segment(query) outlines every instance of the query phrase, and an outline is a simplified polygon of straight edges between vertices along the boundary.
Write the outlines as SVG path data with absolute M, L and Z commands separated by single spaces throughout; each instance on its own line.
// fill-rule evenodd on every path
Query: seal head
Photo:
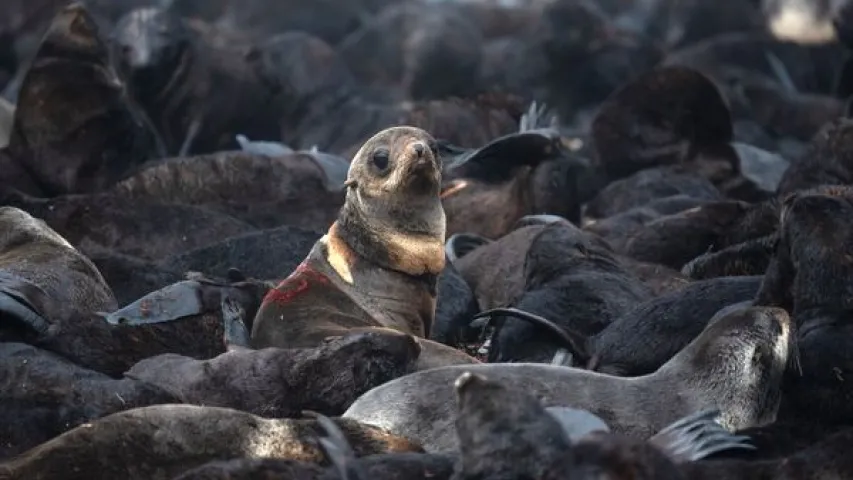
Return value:
M 427 132 L 414 127 L 400 126 L 383 130 L 367 141 L 356 154 L 348 172 L 346 200 L 334 229 L 339 237 L 359 256 L 369 259 L 378 266 L 416 276 L 428 274 L 438 275 L 444 267 L 445 215 L 439 195 L 440 191 L 442 166 L 436 151 L 436 142 Z

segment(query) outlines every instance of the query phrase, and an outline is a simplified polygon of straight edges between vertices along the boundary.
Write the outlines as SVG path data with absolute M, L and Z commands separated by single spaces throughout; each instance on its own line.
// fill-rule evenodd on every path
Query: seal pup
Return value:
M 603 240 L 566 222 L 557 222 L 546 225 L 532 241 L 523 264 L 524 292 L 513 304 L 516 308 L 549 318 L 561 327 L 587 337 L 598 333 L 616 319 L 652 296 L 649 288 L 616 258 L 615 254 Z M 546 362 L 556 353 L 552 333 L 539 329 L 535 325 L 510 318 L 506 319 L 493 340 L 488 359 L 493 362 L 526 361 Z
M 792 369 L 786 379 L 780 417 L 805 421 L 819 420 L 829 423 L 850 424 L 853 420 L 853 410 L 847 400 L 853 392 L 847 380 L 853 371 L 853 357 L 848 346 L 853 330 L 848 319 L 851 285 L 848 279 L 853 272 L 849 261 L 850 243 L 853 233 L 849 219 L 853 212 L 853 187 L 834 185 L 794 193 L 785 198 L 779 216 L 781 225 L 779 242 L 755 301 L 757 305 L 777 306 L 790 310 L 798 328 L 798 343 L 801 354 L 801 372 Z
M 233 409 L 170 404 L 138 408 L 110 415 L 68 431 L 0 465 L 0 479 L 37 478 L 44 480 L 79 480 L 95 478 L 125 478 L 129 480 L 168 480 L 188 470 L 215 460 L 239 458 L 274 458 L 319 463 L 327 462 L 315 439 L 323 430 L 316 419 L 267 419 Z M 421 448 L 409 441 L 353 420 L 335 419 L 357 456 L 396 452 L 421 452 Z
M 132 408 L 165 403 L 179 403 L 176 397 L 155 386 L 131 379 L 113 379 L 105 375 L 76 365 L 50 352 L 25 344 L 0 342 L 0 387 L 3 393 L 0 397 L 0 436 L 3 440 L 0 444 L 0 460 L 11 457 L 36 446 L 76 426 L 110 414 Z
M 390 334 L 407 334 L 417 336 L 423 349 L 418 364 L 419 368 L 477 361 L 451 348 L 428 340 L 434 322 L 438 279 L 445 266 L 445 217 L 440 198 L 441 166 L 434 139 L 422 129 L 403 126 L 383 130 L 367 141 L 354 157 L 348 174 L 346 199 L 338 218 L 293 273 L 267 294 L 253 322 L 251 342 L 253 348 L 279 347 L 284 348 L 312 347 L 328 336 L 339 336 L 351 331 L 384 331 Z
M 429 452 L 448 452 L 457 448 L 452 426 L 452 383 L 462 372 L 469 371 L 529 392 L 542 399 L 546 406 L 565 405 L 588 410 L 602 418 L 614 431 L 635 438 L 647 438 L 679 418 L 714 407 L 721 411 L 720 422 L 728 431 L 773 422 L 778 407 L 782 377 L 787 364 L 793 336 L 791 321 L 784 310 L 776 308 L 746 308 L 732 311 L 706 327 L 702 334 L 653 374 L 627 379 L 577 369 L 539 364 L 490 364 L 450 366 L 416 373 L 389 382 L 366 393 L 349 408 L 343 416 L 385 428 L 392 432 L 417 441 Z
M 15 324 L 43 333 L 52 325 L 70 321 L 76 316 L 116 308 L 116 301 L 108 285 L 93 263 L 44 222 L 15 207 L 0 207 L 0 310 L 7 321 L 1 326 L 5 329 Z
M 164 354 L 142 360 L 125 373 L 125 377 L 149 383 L 172 393 L 184 403 L 232 408 L 266 417 L 276 418 L 295 417 L 303 410 L 310 410 L 329 415 L 340 415 L 362 394 L 372 388 L 412 371 L 420 351 L 414 338 L 404 335 L 388 335 L 378 332 L 364 332 L 333 338 L 315 347 L 291 349 L 269 348 L 258 350 L 243 348 L 248 339 L 241 318 L 246 313 L 236 301 L 223 297 L 224 336 L 228 351 L 208 360 L 199 360 L 176 354 Z
M 162 144 L 141 113 L 129 101 L 122 83 L 109 63 L 107 48 L 100 36 L 95 22 L 81 3 L 73 3 L 59 10 L 47 31 L 21 85 L 12 132 L 7 149 L 11 156 L 32 175 L 45 195 L 54 196 L 62 194 L 99 191 L 119 180 L 145 161 L 163 156 Z

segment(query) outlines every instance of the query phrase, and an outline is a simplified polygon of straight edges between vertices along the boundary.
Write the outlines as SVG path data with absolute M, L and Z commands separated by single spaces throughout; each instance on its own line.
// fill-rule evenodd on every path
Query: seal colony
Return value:
M 0 480 L 120 478 L 130 480 L 269 478 L 327 480 L 700 480 L 853 478 L 850 328 L 853 152 L 853 1 L 781 0 L 695 2 L 346 0 L 304 1 L 60 2 L 0 1 Z

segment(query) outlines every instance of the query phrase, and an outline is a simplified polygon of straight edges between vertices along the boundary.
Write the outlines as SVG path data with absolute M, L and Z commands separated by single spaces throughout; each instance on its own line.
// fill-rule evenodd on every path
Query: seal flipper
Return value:
M 295 151 L 283 143 L 270 141 L 250 141 L 245 135 L 237 134 L 235 138 L 242 151 L 253 154 L 271 157 L 277 157 L 291 154 Z
M 170 285 L 151 293 L 124 307 L 112 313 L 99 313 L 109 323 L 113 325 L 121 324 L 134 326 L 139 325 L 162 323 L 178 320 L 184 317 L 201 314 L 205 311 L 201 283 L 195 280 L 186 280 Z
M 332 192 L 341 191 L 344 187 L 347 177 L 350 165 L 344 158 L 334 155 L 317 151 L 317 150 L 299 152 L 308 156 L 323 172 L 326 181 L 324 183 L 327 191 Z
M 487 238 L 471 233 L 458 233 L 451 236 L 445 243 L 445 251 L 448 258 L 451 262 L 455 262 L 478 247 L 491 243 L 493 241 Z
M 732 434 L 723 428 L 715 419 L 720 415 L 720 410 L 709 410 L 687 416 L 671 424 L 649 439 L 649 442 L 668 455 L 674 462 L 681 463 L 699 460 L 718 452 L 733 449 L 755 450 L 754 446 L 749 443 L 749 437 Z
M 235 300 L 224 294 L 221 301 L 223 324 L 223 339 L 226 350 L 230 350 L 238 348 L 250 348 L 249 331 L 245 324 L 244 320 L 246 313 L 240 304 Z
M 16 292 L 4 286 L 0 288 L 0 319 L 4 320 L 0 323 L 0 327 L 9 320 L 23 324 L 39 334 L 47 334 L 49 328 L 51 324 L 43 317 L 34 311 L 33 306 L 24 298 Z
M 603 432 L 610 432 L 610 428 L 601 418 L 586 410 L 560 406 L 551 406 L 544 409 L 560 423 L 566 435 L 573 443 L 578 441 L 583 437 L 590 433 L 598 431 Z
M 590 357 L 586 348 L 586 341 L 584 336 L 576 332 L 566 329 L 543 317 L 515 308 L 497 308 L 478 313 L 472 318 L 472 322 L 484 317 L 488 317 L 489 319 L 485 326 L 490 326 L 496 316 L 507 316 L 517 318 L 545 328 L 555 334 L 574 357 L 584 364 Z M 500 331 L 500 325 L 493 330 L 491 337 L 496 337 Z
M 304 411 L 303 415 L 315 419 L 326 434 L 325 438 L 321 436 L 318 440 L 326 455 L 337 471 L 340 480 L 364 480 L 366 477 L 363 471 L 356 461 L 356 456 L 346 437 L 338 426 L 329 418 L 321 414 L 310 411 Z

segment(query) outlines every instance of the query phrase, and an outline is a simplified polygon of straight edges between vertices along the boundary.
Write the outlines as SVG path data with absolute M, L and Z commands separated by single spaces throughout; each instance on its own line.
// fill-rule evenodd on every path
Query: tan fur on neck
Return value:
M 427 273 L 437 275 L 444 269 L 446 259 L 443 241 L 425 236 L 417 236 L 396 232 L 386 232 L 383 236 L 387 250 L 395 269 L 413 276 L 419 276 Z
M 356 253 L 342 240 L 337 232 L 337 222 L 334 222 L 326 235 L 319 240 L 324 243 L 327 247 L 326 259 L 338 275 L 348 284 L 353 284 L 353 278 L 351 269 L 355 261 Z

